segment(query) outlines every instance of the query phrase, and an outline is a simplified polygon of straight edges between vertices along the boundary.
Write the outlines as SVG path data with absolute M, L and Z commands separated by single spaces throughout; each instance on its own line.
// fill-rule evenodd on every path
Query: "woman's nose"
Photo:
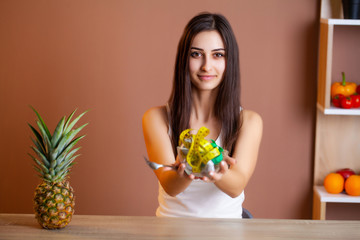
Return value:
M 203 63 L 201 67 L 201 70 L 205 71 L 209 71 L 211 68 L 211 59 L 210 61 L 209 57 L 204 57 L 203 59 Z

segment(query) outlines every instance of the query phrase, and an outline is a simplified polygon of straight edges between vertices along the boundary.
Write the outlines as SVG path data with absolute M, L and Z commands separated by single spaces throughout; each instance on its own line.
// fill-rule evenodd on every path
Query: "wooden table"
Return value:
M 342 221 L 296 220 L 244 219 L 199 219 L 177 218 L 166 218 L 129 216 L 97 216 L 75 215 L 72 221 L 66 228 L 59 230 L 46 230 L 41 228 L 32 214 L 0 214 L 0 239 L 27 239 L 55 239 L 53 240 L 62 239 L 70 240 L 83 239 L 184 239 L 189 240 L 210 239 L 243 239 L 247 240 L 258 239 L 331 239 L 341 240 L 350 239 L 360 239 L 360 221 Z

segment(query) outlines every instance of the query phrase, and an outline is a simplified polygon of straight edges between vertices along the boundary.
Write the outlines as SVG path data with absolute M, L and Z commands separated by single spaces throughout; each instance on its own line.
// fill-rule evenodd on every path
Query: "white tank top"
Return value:
M 156 211 L 156 216 L 161 217 L 188 217 L 211 218 L 242 218 L 242 204 L 245 198 L 244 191 L 236 198 L 232 198 L 223 192 L 212 183 L 207 183 L 201 180 L 196 179 L 181 193 L 174 197 L 168 195 L 159 182 L 159 193 L 158 198 L 159 206 Z M 219 146 L 221 146 L 220 135 L 216 141 Z

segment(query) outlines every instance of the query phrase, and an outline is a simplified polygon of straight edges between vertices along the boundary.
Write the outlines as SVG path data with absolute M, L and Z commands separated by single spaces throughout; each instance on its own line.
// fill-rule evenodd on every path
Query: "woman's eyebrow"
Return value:
M 216 49 L 211 50 L 213 51 L 225 51 L 225 49 L 223 48 L 220 48 Z
M 203 49 L 195 47 L 191 47 L 191 49 L 202 51 L 203 51 Z
M 225 51 L 225 49 L 223 48 L 219 48 L 211 50 L 212 51 Z M 203 49 L 196 47 L 191 47 L 191 49 L 202 51 L 205 51 Z

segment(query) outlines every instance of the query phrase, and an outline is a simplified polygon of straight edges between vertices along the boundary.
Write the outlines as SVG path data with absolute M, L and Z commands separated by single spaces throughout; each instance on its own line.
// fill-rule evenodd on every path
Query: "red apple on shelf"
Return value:
M 342 175 L 345 181 L 349 176 L 356 174 L 355 173 L 352 169 L 348 168 L 344 168 L 339 170 L 335 173 L 338 173 Z

